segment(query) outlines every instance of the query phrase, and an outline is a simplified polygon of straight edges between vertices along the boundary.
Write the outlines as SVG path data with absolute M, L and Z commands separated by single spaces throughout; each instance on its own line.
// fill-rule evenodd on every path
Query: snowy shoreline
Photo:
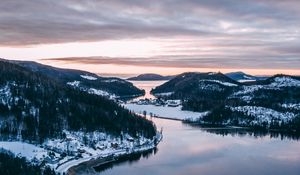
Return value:
M 141 146 L 138 148 L 134 148 L 130 151 L 129 151 L 126 149 L 121 149 L 117 150 L 107 153 L 101 154 L 101 153 L 97 155 L 68 162 L 67 162 L 61 165 L 55 169 L 56 172 L 63 173 L 67 173 L 68 175 L 68 171 L 75 167 L 88 162 L 97 160 L 97 161 L 106 159 L 107 158 L 111 156 L 113 156 L 114 159 L 111 161 L 109 162 L 113 162 L 118 159 L 118 157 L 129 155 L 137 153 L 140 153 L 154 149 L 159 143 L 162 139 L 162 135 L 159 133 L 155 136 L 157 140 L 155 144 L 155 142 L 153 139 L 152 142 L 146 145 Z M 100 163 L 99 166 L 101 165 Z
M 118 148 L 108 147 L 101 150 L 97 148 L 96 150 L 86 146 L 79 146 L 80 142 L 78 142 L 78 138 L 74 138 L 70 141 L 65 141 L 60 139 L 56 140 L 50 140 L 42 144 L 32 144 L 20 141 L 0 141 L 0 148 L 4 150 L 12 153 L 18 157 L 24 157 L 27 161 L 38 165 L 44 162 L 46 167 L 47 166 L 53 169 L 56 173 L 61 174 L 67 173 L 71 168 L 90 161 L 105 159 L 111 156 L 116 159 L 120 156 L 128 155 L 136 153 L 148 151 L 154 149 L 161 140 L 162 138 L 162 134 L 158 132 L 152 139 L 143 139 L 139 141 L 139 144 L 132 143 L 132 141 L 123 141 L 124 143 L 116 147 Z M 68 156 L 62 157 L 59 155 L 67 150 L 63 150 L 67 144 L 68 151 L 72 152 L 76 152 L 76 154 L 66 155 Z M 115 144 L 115 146 L 118 142 L 113 140 L 117 138 L 109 139 L 108 135 L 108 140 L 104 142 L 108 145 Z M 74 133 L 67 133 L 69 138 L 76 136 Z M 83 155 L 80 157 L 74 156 L 79 153 Z M 78 145 L 72 150 L 72 145 Z M 101 133 L 95 134 L 101 137 Z
M 106 164 L 108 163 L 112 163 L 116 161 L 118 161 L 119 158 L 124 156 L 128 156 L 139 153 L 143 153 L 154 149 L 159 143 L 162 139 L 162 135 L 160 134 L 156 136 L 158 136 L 158 140 L 156 144 L 153 141 L 151 144 L 143 146 L 132 151 L 128 151 L 124 149 L 118 150 L 115 152 L 103 155 L 100 154 L 96 156 L 91 157 L 89 160 L 84 160 L 79 163 L 75 164 L 72 164 L 72 165 L 68 167 L 66 171 L 58 171 L 63 173 L 64 172 L 67 174 L 72 174 L 76 173 L 76 167 L 78 167 L 82 165 L 85 167 L 87 165 L 83 165 L 91 162 L 99 162 L 97 163 L 92 163 L 93 165 L 92 167 L 88 167 L 92 169 L 95 167 L 101 166 Z M 111 159 L 107 160 L 106 159 L 108 158 L 111 157 Z

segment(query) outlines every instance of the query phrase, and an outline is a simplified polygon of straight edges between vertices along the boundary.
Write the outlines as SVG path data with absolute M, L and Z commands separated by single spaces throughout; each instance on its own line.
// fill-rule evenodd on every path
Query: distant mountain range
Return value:
M 149 74 L 142 74 L 135 77 L 128 78 L 127 80 L 136 81 L 154 81 L 165 80 L 169 80 L 175 77 L 176 76 L 164 76 L 157 74 L 153 74 L 147 73 Z
M 296 132 L 300 133 L 300 77 L 285 75 L 276 75 L 265 79 L 248 82 L 239 82 L 228 77 L 230 76 L 236 79 L 246 78 L 243 73 L 234 73 L 229 75 L 225 75 L 221 73 L 201 73 L 191 72 L 181 74 L 152 90 L 151 93 L 165 99 L 180 99 L 184 110 L 204 112 L 208 112 L 208 114 L 197 121 L 202 124 L 244 126 L 253 128 L 282 130 L 290 132 Z M 255 79 L 255 77 L 251 77 L 246 75 L 248 79 Z
M 254 81 L 267 79 L 267 77 L 259 76 L 255 76 L 244 73 L 245 72 L 233 72 L 224 74 L 233 80 L 241 82 Z M 175 77 L 177 76 L 173 75 L 175 76 L 165 76 L 158 74 L 146 73 L 148 74 L 142 74 L 135 77 L 128 78 L 127 80 L 136 81 L 151 81 L 166 80 L 170 80 Z

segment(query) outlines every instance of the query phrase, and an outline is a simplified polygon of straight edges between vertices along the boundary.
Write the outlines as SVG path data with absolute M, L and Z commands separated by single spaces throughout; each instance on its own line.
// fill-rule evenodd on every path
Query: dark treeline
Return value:
M 251 128 L 241 128 L 221 127 L 213 127 L 212 129 L 211 125 L 200 125 L 193 123 L 185 123 L 184 121 L 184 125 L 185 124 L 192 127 L 198 128 L 206 132 L 224 136 L 230 135 L 233 136 L 237 136 L 241 137 L 246 136 L 250 136 L 258 138 L 268 137 L 273 138 L 278 138 L 282 140 L 286 139 L 289 140 L 298 140 L 300 139 L 300 135 L 294 132 L 286 132 L 278 130 L 270 130 L 260 129 L 254 130 Z
M 4 93 L 0 94 L 0 98 L 7 102 L 5 103 L 0 103 L 0 115 L 3 121 L 1 127 L 1 133 L 17 136 L 21 134 L 23 139 L 42 142 L 45 138 L 52 137 L 59 137 L 63 129 L 74 130 L 79 130 L 87 132 L 96 130 L 118 135 L 122 132 L 131 134 L 132 136 L 141 135 L 149 138 L 155 135 L 155 127 L 153 123 L 130 112 L 114 102 L 103 97 L 70 88 L 64 84 L 48 77 L 31 71 L 20 66 L 6 62 L 0 60 L 0 88 L 4 89 L 9 86 L 9 93 Z
M 42 167 L 38 165 L 34 165 L 26 161 L 26 159 L 24 158 L 15 157 L 14 155 L 8 152 L 3 152 L 3 150 L 0 150 L 0 174 L 3 175 L 55 175 L 55 172 L 48 167 Z

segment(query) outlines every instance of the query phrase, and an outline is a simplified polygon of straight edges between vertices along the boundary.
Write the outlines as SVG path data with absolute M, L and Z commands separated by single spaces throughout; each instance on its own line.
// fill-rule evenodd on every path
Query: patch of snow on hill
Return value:
M 253 92 L 257 91 L 261 89 L 279 90 L 283 87 L 287 87 L 300 86 L 300 81 L 292 78 L 290 77 L 276 77 L 273 82 L 267 85 L 259 85 L 243 86 L 242 89 L 234 93 L 230 98 L 238 97 L 244 100 L 249 102 L 252 98 L 253 96 Z
M 292 78 L 290 77 L 277 77 L 273 80 L 275 81 L 271 83 L 270 86 L 279 87 L 287 87 L 296 86 L 300 86 L 300 81 Z
M 162 93 L 156 93 L 153 95 L 158 96 L 169 96 L 173 94 L 175 92 L 164 92 Z
M 0 141 L 0 148 L 2 148 L 6 150 L 8 150 L 14 154 L 19 157 L 24 157 L 28 160 L 32 161 L 35 159 L 40 160 L 46 157 L 47 155 L 47 150 L 44 149 L 34 145 L 22 142 L 15 141 L 13 142 L 4 141 Z
M 97 78 L 92 76 L 86 75 L 79 75 L 83 78 L 89 80 L 97 80 Z
M 237 81 L 242 83 L 245 82 L 253 82 L 257 80 L 251 79 L 240 79 L 242 80 L 239 80 Z
M 78 87 L 80 83 L 80 81 L 75 81 L 71 82 L 67 82 L 67 85 L 74 86 L 74 87 Z
M 246 79 L 254 79 L 252 77 L 245 75 L 242 76 Z
M 217 74 L 217 72 L 209 72 L 208 75 L 213 75 Z
M 10 96 L 12 96 L 10 88 L 8 84 L 6 84 L 6 85 L 0 88 L 0 103 L 2 103 L 4 105 L 10 104 L 9 103 L 12 97 Z
M 236 92 L 231 96 L 239 96 L 243 95 L 252 94 L 253 92 L 263 88 L 265 87 L 262 85 L 253 85 L 251 86 L 244 86 L 243 85 L 242 90 Z
M 226 82 L 221 81 L 217 80 L 200 80 L 200 82 L 213 82 L 226 86 L 239 86 L 237 84 Z
M 120 82 L 121 83 L 125 83 L 125 81 L 117 79 L 109 79 L 107 80 L 103 80 L 101 81 L 107 83 Z
M 112 99 L 114 98 L 118 98 L 117 97 L 115 94 L 111 94 L 108 92 L 101 90 L 93 88 L 91 88 L 87 90 L 88 93 L 102 96 L 108 97 Z
M 269 124 L 273 121 L 271 120 L 278 120 L 286 122 L 291 120 L 294 119 L 295 115 L 294 113 L 290 113 L 290 112 L 283 113 L 276 111 L 272 109 L 262 107 L 252 106 L 240 106 L 236 107 L 231 107 L 229 108 L 233 111 L 236 111 L 244 113 L 245 115 L 255 117 L 255 119 L 253 122 L 256 124 L 266 122 Z
M 199 86 L 199 88 L 203 90 L 218 91 L 222 91 L 225 89 L 219 86 L 221 85 L 217 84 L 210 84 L 200 83 Z
M 290 104 L 281 104 L 281 105 L 283 108 L 292 109 L 300 110 L 300 103 L 296 104 L 288 103 Z

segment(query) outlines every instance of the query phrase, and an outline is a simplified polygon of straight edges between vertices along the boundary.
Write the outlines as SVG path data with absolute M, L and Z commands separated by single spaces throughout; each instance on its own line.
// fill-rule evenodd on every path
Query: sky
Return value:
M 48 0 L 1 0 L 0 7 L 0 57 L 8 59 L 31 60 L 60 67 L 86 70 L 101 74 L 134 74 L 145 73 L 176 74 L 188 71 L 213 71 L 230 72 L 239 70 L 258 75 L 267 75 L 279 73 L 300 75 L 300 0 L 294 0 L 150 0 L 66 0 L 62 1 Z

